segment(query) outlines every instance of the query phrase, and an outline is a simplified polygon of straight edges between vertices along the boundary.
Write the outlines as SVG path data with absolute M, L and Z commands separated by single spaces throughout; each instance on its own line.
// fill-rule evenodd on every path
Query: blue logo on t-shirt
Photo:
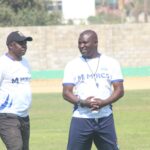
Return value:
M 2 110 L 7 107 L 11 107 L 12 105 L 12 100 L 9 99 L 9 95 L 8 95 L 5 101 L 3 101 L 5 102 L 0 105 L 0 110 Z
M 28 81 L 32 78 L 28 77 L 19 77 L 21 78 L 15 77 L 17 78 L 12 79 L 12 83 L 17 83 L 18 84 L 22 81 Z
M 107 73 L 96 73 L 94 74 L 82 74 L 78 76 L 78 82 L 82 82 L 86 79 L 98 79 L 102 78 L 111 79 L 111 76 Z

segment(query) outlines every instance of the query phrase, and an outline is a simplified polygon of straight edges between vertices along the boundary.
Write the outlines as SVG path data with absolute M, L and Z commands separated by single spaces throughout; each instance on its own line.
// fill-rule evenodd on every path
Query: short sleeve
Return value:
M 73 67 L 74 66 L 70 64 L 72 63 L 68 63 L 65 68 L 64 71 L 63 84 L 64 85 L 69 84 L 73 84 L 74 86 L 75 83 L 73 69 L 74 71 Z
M 120 82 L 118 81 L 123 81 L 123 76 L 120 64 L 117 60 L 113 59 L 110 66 L 111 66 L 110 70 L 111 74 L 111 82 L 118 82 L 116 81 Z
M 3 80 L 3 67 L 1 63 L 0 66 L 0 87 L 1 85 L 1 84 Z

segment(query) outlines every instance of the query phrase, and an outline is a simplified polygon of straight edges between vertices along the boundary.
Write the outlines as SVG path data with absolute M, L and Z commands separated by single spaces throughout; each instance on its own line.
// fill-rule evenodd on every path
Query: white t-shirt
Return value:
M 68 84 L 74 85 L 74 94 L 76 95 L 83 100 L 90 96 L 94 96 L 95 98 L 99 98 L 104 100 L 108 98 L 112 93 L 112 83 L 115 82 L 122 82 L 123 78 L 121 70 L 120 65 L 116 60 L 110 57 L 105 55 L 101 55 L 101 56 L 96 58 L 90 59 L 86 59 L 86 60 L 82 57 L 77 58 L 69 62 L 66 66 L 64 72 L 63 85 L 70 85 Z M 100 118 L 108 116 L 112 113 L 112 109 L 110 104 L 96 111 L 91 111 L 90 108 L 84 107 L 74 107 L 73 117 L 86 118 Z
M 32 98 L 30 85 L 31 75 L 29 66 L 27 60 L 24 58 L 23 57 L 21 61 L 15 61 L 9 58 L 8 56 L 4 55 L 0 57 L 0 113 L 12 113 L 22 117 L 26 117 L 28 115 L 28 111 L 30 107 Z

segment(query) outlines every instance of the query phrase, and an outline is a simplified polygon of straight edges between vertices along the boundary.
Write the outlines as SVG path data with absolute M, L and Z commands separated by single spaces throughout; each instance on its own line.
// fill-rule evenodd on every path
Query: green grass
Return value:
M 32 107 L 30 111 L 31 127 L 30 150 L 65 150 L 67 142 L 68 136 L 69 125 L 72 112 L 72 105 L 63 100 L 61 94 L 52 93 L 54 94 L 33 94 L 33 100 Z M 150 148 L 150 94 L 150 90 L 137 90 L 133 91 L 126 91 L 124 96 L 121 100 L 114 104 L 114 115 L 119 145 L 121 150 L 149 150 Z M 3 144 L 0 139 L 0 150 L 6 150 Z M 92 150 L 96 150 L 94 146 L 93 146 Z

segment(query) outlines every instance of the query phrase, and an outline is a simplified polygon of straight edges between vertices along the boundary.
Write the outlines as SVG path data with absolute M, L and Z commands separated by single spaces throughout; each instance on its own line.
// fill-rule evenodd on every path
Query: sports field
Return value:
M 33 99 L 32 108 L 30 112 L 31 122 L 31 131 L 30 146 L 30 150 L 66 150 L 66 146 L 68 135 L 69 126 L 72 110 L 72 105 L 64 101 L 60 93 L 45 93 L 39 94 L 33 93 Z M 118 140 L 121 150 L 149 150 L 150 148 L 150 94 L 150 90 L 148 89 L 146 90 L 125 90 L 125 96 L 121 100 L 114 104 L 114 115 L 116 124 L 116 128 L 118 136 Z M 0 150 L 6 150 L 2 142 L 0 140 Z M 96 150 L 94 146 L 93 146 L 92 150 Z

